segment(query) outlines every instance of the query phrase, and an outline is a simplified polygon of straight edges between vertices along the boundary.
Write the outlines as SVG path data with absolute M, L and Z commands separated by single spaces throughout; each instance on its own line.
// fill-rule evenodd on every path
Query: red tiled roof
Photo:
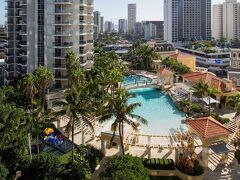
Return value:
M 174 73 L 170 70 L 164 67 L 157 69 L 157 71 L 160 75 L 169 76 L 173 75 Z
M 222 79 L 216 76 L 211 73 L 207 72 L 191 72 L 193 73 L 188 73 L 181 76 L 185 79 L 185 80 L 193 82 L 202 81 L 202 82 L 207 84 L 208 86 L 216 89 L 221 92 L 224 92 L 226 87 L 226 85 L 222 80 Z
M 202 138 L 206 139 L 210 138 L 224 135 L 228 135 L 228 134 L 232 133 L 232 132 L 220 123 L 213 118 L 211 117 L 201 117 L 203 118 L 199 118 L 192 120 L 187 120 L 186 123 L 188 125 L 196 131 Z

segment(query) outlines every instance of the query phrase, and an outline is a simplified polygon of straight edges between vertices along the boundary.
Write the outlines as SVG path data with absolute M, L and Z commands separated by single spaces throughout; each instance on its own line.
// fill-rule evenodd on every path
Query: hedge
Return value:
M 155 158 L 151 159 L 143 159 L 143 163 L 146 168 L 156 170 L 175 170 L 175 168 L 174 161 L 171 159 L 158 159 Z

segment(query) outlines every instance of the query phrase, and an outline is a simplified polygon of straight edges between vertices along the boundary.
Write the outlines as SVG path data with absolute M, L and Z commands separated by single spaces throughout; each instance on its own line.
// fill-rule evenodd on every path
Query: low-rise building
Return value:
M 193 55 L 196 57 L 196 66 L 199 67 L 203 67 L 208 69 L 208 71 L 213 73 L 221 77 L 227 77 L 227 73 L 230 66 L 230 51 L 229 49 L 225 49 L 217 48 L 211 52 L 210 53 L 199 50 L 197 50 L 181 47 L 177 47 L 177 49 L 181 52 L 188 54 Z
M 228 79 L 232 81 L 233 85 L 237 86 L 235 87 L 240 87 L 240 45 L 235 45 L 231 47 L 231 56 L 230 67 L 228 73 Z
M 106 45 L 104 48 L 105 51 L 108 52 L 113 51 L 121 57 L 122 55 L 127 54 L 129 50 L 132 46 L 132 44 L 108 44 L 110 45 Z
M 196 57 L 192 55 L 179 52 L 175 54 L 168 56 L 174 59 L 180 63 L 181 63 L 190 68 L 192 72 L 196 71 Z

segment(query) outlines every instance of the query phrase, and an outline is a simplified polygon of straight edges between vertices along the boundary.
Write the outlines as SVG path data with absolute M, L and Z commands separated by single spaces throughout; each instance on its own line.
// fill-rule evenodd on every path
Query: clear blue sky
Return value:
M 165 0 L 94 0 L 95 6 L 95 10 L 99 10 L 105 18 L 105 20 L 111 20 L 115 22 L 120 18 L 126 18 L 127 16 L 127 4 L 130 3 L 136 3 L 137 5 L 137 19 L 140 20 L 150 20 L 148 19 L 155 20 L 162 20 L 163 18 L 163 1 Z M 0 24 L 4 24 L 5 20 L 5 0 L 0 0 Z M 214 4 L 223 2 L 225 0 L 211 0 Z

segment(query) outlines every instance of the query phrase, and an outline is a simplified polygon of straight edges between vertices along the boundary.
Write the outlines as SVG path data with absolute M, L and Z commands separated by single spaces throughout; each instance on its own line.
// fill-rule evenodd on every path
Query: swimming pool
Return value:
M 125 86 L 137 83 L 141 83 L 150 82 L 151 80 L 152 79 L 143 76 L 137 75 L 132 75 L 124 77 L 124 86 Z
M 135 96 L 137 97 L 129 99 L 129 103 L 141 103 L 141 106 L 136 108 L 134 112 L 134 114 L 139 115 L 144 118 L 148 120 L 148 126 L 143 125 L 142 128 L 141 133 L 148 134 L 154 134 L 169 135 L 170 129 L 174 128 L 175 129 L 185 129 L 186 127 L 180 122 L 185 119 L 185 114 L 177 109 L 174 104 L 170 96 L 166 94 L 158 89 L 154 88 L 137 88 L 139 89 L 133 89 L 128 91 L 137 95 Z

